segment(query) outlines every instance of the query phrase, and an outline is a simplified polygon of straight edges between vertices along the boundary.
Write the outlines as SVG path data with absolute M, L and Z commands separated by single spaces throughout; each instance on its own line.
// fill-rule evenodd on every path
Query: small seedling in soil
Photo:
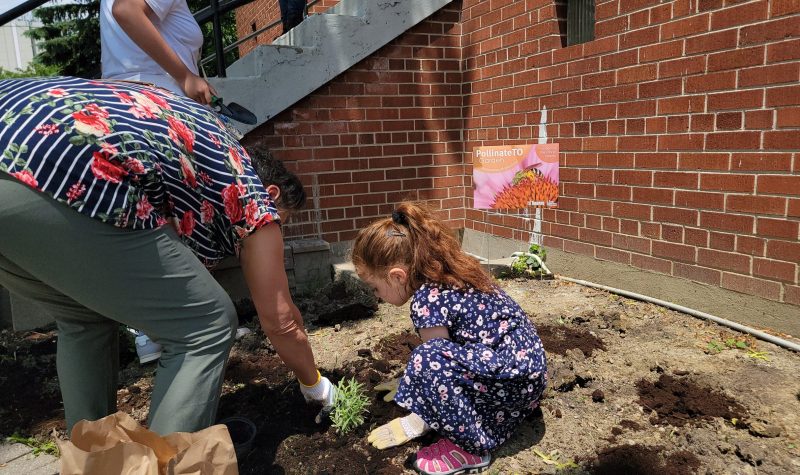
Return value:
M 560 456 L 558 450 L 554 450 L 549 452 L 550 453 L 545 453 L 535 448 L 533 450 L 536 455 L 540 457 L 545 464 L 549 465 L 553 465 L 558 470 L 562 470 L 570 468 L 580 468 L 573 460 L 560 461 Z
M 19 443 L 27 446 L 31 448 L 34 456 L 37 456 L 41 454 L 48 454 L 57 457 L 59 456 L 59 451 L 57 446 L 52 440 L 42 441 L 32 437 L 23 437 L 17 434 L 15 434 L 6 438 L 6 443 Z
M 334 403 L 334 408 L 331 414 L 331 420 L 338 433 L 345 434 L 364 423 L 364 414 L 368 412 L 369 400 L 364 390 L 363 385 L 359 383 L 353 378 L 340 380 L 337 386 L 337 391 Z

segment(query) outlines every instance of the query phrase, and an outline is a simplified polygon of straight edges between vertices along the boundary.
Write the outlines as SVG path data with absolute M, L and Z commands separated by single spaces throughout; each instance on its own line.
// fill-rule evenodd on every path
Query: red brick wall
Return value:
M 800 253 L 800 4 L 797 0 L 745 1 L 701 0 L 597 0 L 595 41 L 563 48 L 556 4 L 553 0 L 461 0 L 438 13 L 248 136 L 248 141 L 269 143 L 278 155 L 302 173 L 305 184 L 319 183 L 322 237 L 333 242 L 351 239 L 364 223 L 388 213 L 397 200 L 407 197 L 432 201 L 453 224 L 527 241 L 529 224 L 517 217 L 492 215 L 471 209 L 471 149 L 478 145 L 535 143 L 542 106 L 549 110 L 547 137 L 561 144 L 561 208 L 542 212 L 546 246 L 799 305 L 798 264 Z M 286 231 L 292 236 L 314 235 L 318 230 L 311 213 Z

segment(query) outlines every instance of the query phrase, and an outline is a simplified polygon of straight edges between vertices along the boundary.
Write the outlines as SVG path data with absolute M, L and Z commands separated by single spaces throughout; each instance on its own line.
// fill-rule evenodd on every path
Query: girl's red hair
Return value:
M 357 269 L 375 275 L 392 267 L 401 266 L 408 269 L 409 287 L 414 290 L 426 282 L 440 283 L 462 289 L 471 286 L 481 291 L 488 292 L 493 290 L 494 286 L 492 279 L 476 259 L 463 252 L 460 245 L 448 227 L 423 206 L 417 203 L 403 202 L 396 209 L 392 217 L 377 220 L 358 233 L 352 251 L 352 260 Z

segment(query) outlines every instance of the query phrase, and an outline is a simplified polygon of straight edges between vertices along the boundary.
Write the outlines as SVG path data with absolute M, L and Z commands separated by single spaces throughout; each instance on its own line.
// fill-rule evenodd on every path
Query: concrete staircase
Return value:
M 343 0 L 325 13 L 311 15 L 295 28 L 279 38 L 271 45 L 261 45 L 226 69 L 228 78 L 209 78 L 210 82 L 227 102 L 236 102 L 250 109 L 258 118 L 258 125 L 236 124 L 242 132 L 246 133 L 278 114 L 416 25 L 453 0 Z

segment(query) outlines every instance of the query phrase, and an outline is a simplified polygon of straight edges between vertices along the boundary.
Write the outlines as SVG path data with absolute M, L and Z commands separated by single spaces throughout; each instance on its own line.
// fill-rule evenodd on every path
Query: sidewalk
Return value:
M 42 454 L 34 456 L 30 447 L 18 443 L 10 444 L 0 442 L 0 473 L 12 475 L 58 475 L 60 467 L 59 459 L 47 454 Z

